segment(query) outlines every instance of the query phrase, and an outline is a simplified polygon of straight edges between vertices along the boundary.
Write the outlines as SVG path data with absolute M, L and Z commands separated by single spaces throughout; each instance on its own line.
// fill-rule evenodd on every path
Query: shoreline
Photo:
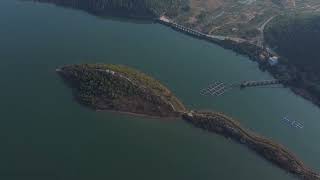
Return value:
M 131 112 L 126 112 L 118 110 L 102 110 L 96 109 L 93 111 L 100 112 L 105 112 L 114 114 L 118 114 L 131 116 L 138 117 L 154 119 L 159 120 L 163 120 L 170 121 L 179 120 L 181 119 L 181 115 L 176 117 L 165 117 L 155 116 L 144 114 L 135 113 Z M 87 107 L 83 105 L 86 109 Z
M 264 47 L 261 47 L 246 40 L 241 38 L 218 36 L 205 34 L 199 31 L 194 30 L 190 28 L 187 29 L 198 33 L 196 34 L 192 33 L 174 27 L 173 24 L 177 25 L 182 26 L 172 21 L 164 16 L 148 15 L 139 16 L 132 13 L 119 12 L 99 13 L 76 7 L 69 5 L 65 5 L 58 3 L 54 3 L 57 1 L 55 0 L 50 1 L 46 0 L 25 0 L 37 3 L 44 3 L 55 4 L 56 6 L 79 10 L 86 12 L 97 17 L 105 18 L 108 17 L 117 17 L 125 19 L 142 21 L 154 23 L 158 23 L 171 28 L 174 30 L 199 39 L 214 43 L 225 49 L 230 50 L 238 54 L 246 56 L 251 60 L 257 62 L 260 70 L 264 71 L 268 71 L 272 76 L 274 78 L 279 80 L 284 78 L 283 77 L 295 80 L 296 76 L 294 70 L 290 64 L 286 63 L 281 63 L 281 56 L 279 64 L 282 67 L 268 65 L 267 59 L 271 56 L 275 55 L 276 56 L 275 52 Z M 317 97 L 303 87 L 298 85 L 296 87 L 292 84 L 282 84 L 286 87 L 289 87 L 290 91 L 296 95 L 305 99 L 306 100 L 311 102 L 318 107 L 320 107 L 320 99 L 317 99 Z M 265 56 L 265 58 L 261 59 L 261 55 Z
M 223 114 L 215 112 L 205 112 L 191 111 L 182 115 L 182 119 L 196 127 L 231 139 L 236 142 L 244 145 L 249 149 L 253 151 L 258 155 L 262 157 L 278 167 L 302 179 L 309 180 L 320 180 L 320 175 L 308 167 L 304 165 L 302 161 L 298 159 L 296 155 L 292 153 L 284 146 L 264 137 L 257 134 L 247 129 L 243 128 L 239 122 Z
M 229 122 L 231 127 L 234 127 L 234 129 L 238 129 L 240 131 L 238 132 L 249 139 L 242 138 L 238 139 L 233 133 L 237 133 L 236 131 L 227 131 L 230 130 L 227 126 L 222 125 L 218 123 L 213 128 L 211 123 L 205 128 L 201 127 L 200 128 L 208 130 L 233 140 L 236 142 L 244 145 L 255 152 L 260 156 L 272 162 L 272 164 L 277 165 L 283 169 L 285 169 L 290 172 L 292 172 L 300 177 L 301 173 L 299 172 L 305 172 L 309 173 L 310 177 L 316 177 L 311 179 L 319 179 L 319 175 L 315 173 L 310 173 L 313 171 L 308 168 L 304 166 L 303 162 L 300 161 L 294 154 L 292 155 L 285 147 L 280 144 L 274 143 L 273 142 L 269 143 L 270 140 L 267 139 L 255 134 L 255 133 L 241 127 L 238 121 L 234 121 L 228 117 L 220 113 L 223 122 Z M 251 147 L 260 147 L 264 144 L 268 145 L 276 149 L 281 149 L 280 153 L 282 153 L 286 155 L 293 160 L 291 163 L 295 163 L 302 167 L 302 171 L 291 171 L 285 168 L 281 165 L 279 165 L 272 160 L 273 156 L 277 156 L 272 153 L 271 157 L 264 155 L 265 154 L 270 154 L 270 151 L 274 153 L 273 149 L 267 152 L 263 151 L 266 149 L 262 148 L 262 149 L 258 148 L 256 149 Z M 164 120 L 180 120 L 183 115 L 188 113 L 186 112 L 177 112 L 177 117 L 157 117 L 152 115 L 142 114 L 130 112 L 126 112 L 119 110 L 107 110 L 100 109 L 102 110 L 91 108 L 97 112 L 107 112 L 121 114 L 125 116 L 131 116 Z M 241 46 L 241 44 L 237 44 L 233 42 L 228 42 L 231 40 L 221 40 L 223 41 L 212 42 L 226 49 L 228 49 L 227 47 L 237 53 L 237 46 Z M 250 59 L 255 61 L 255 54 L 245 53 L 241 55 L 248 55 Z M 224 131 L 214 130 L 211 128 L 221 129 Z M 254 143 L 253 144 L 249 144 L 251 138 Z M 56 69 L 57 72 L 61 71 L 60 69 Z M 241 48 L 238 52 L 241 54 Z M 85 109 L 89 107 L 84 105 Z M 196 127 L 199 127 L 195 124 L 192 124 Z M 198 123 L 202 123 L 200 120 Z M 271 72 L 269 73 L 273 76 Z M 242 45 L 245 46 L 245 44 Z
M 245 41 L 238 41 L 227 38 L 213 38 L 218 36 L 212 36 L 204 34 L 196 34 L 189 32 L 190 28 L 188 28 L 185 30 L 176 27 L 176 23 L 172 23 L 169 19 L 160 17 L 153 19 L 154 22 L 161 24 L 181 33 L 182 33 L 197 39 L 204 40 L 210 43 L 213 43 L 225 49 L 230 50 L 235 53 L 241 55 L 246 56 L 252 61 L 257 62 L 260 70 L 262 71 L 266 71 L 274 78 L 278 80 L 287 79 L 291 81 L 295 81 L 295 73 L 290 71 L 291 65 L 285 63 L 281 63 L 281 56 L 280 61 L 278 65 L 274 66 L 269 65 L 267 61 L 268 58 L 274 56 L 278 56 L 278 55 L 265 48 L 263 48 Z M 288 87 L 292 93 L 299 97 L 301 97 L 306 100 L 310 102 L 315 106 L 320 107 L 320 100 L 316 99 L 313 94 L 309 92 L 305 89 L 303 87 L 295 86 L 291 83 L 287 84 L 281 84 L 285 87 Z M 262 54 L 265 58 L 260 58 Z
M 158 81 L 147 75 L 137 70 L 125 66 L 109 64 L 82 64 L 78 65 L 64 65 L 66 66 L 56 68 L 56 74 L 60 75 L 65 84 L 71 88 L 73 93 L 73 100 L 84 107 L 89 108 L 95 111 L 105 111 L 129 114 L 130 115 L 156 118 L 161 119 L 175 119 L 180 117 L 186 110 L 183 104 L 163 85 Z M 88 81 L 90 83 L 83 83 Z
M 160 94 L 151 94 L 148 90 L 136 91 L 125 91 L 133 88 L 140 89 L 140 86 L 131 86 L 131 80 L 127 78 L 135 77 L 134 72 L 139 72 L 141 76 L 145 74 L 136 70 L 117 65 L 111 65 L 83 64 L 81 65 L 68 65 L 61 68 L 57 68 L 56 71 L 73 90 L 73 100 L 83 106 L 92 110 L 99 112 L 108 112 L 131 116 L 170 121 L 175 120 L 183 120 L 191 124 L 196 127 L 224 136 L 246 146 L 273 164 L 303 179 L 310 180 L 320 180 L 320 175 L 308 168 L 295 155 L 291 153 L 282 145 L 254 133 L 242 127 L 239 122 L 221 113 L 213 112 L 209 112 L 189 111 L 183 104 L 177 109 L 170 109 L 166 103 L 157 98 Z M 118 90 L 118 94 L 124 93 L 123 96 L 111 96 L 117 92 L 112 89 Z M 98 91 L 108 87 L 110 85 L 111 89 L 106 91 Z M 149 84 L 146 88 L 152 91 L 153 86 Z M 142 99 L 134 99 L 129 98 L 138 96 Z M 123 79 L 121 73 L 128 73 Z M 142 86 L 147 85 L 135 80 Z M 134 104 L 130 104 L 131 100 L 136 100 Z M 161 87 L 165 90 L 171 92 L 165 87 Z M 127 87 L 122 89 L 119 85 Z M 134 71 L 130 75 L 129 70 L 130 70 Z M 80 82 L 92 82 L 89 84 Z M 149 109 L 150 105 L 155 107 Z M 96 100 L 102 97 L 101 101 Z M 121 99 L 127 101 L 118 101 Z M 180 102 L 177 98 L 175 101 Z M 153 81 L 152 77 L 148 77 Z M 77 90 L 82 90 L 77 93 Z M 110 83 L 111 81 L 116 83 Z

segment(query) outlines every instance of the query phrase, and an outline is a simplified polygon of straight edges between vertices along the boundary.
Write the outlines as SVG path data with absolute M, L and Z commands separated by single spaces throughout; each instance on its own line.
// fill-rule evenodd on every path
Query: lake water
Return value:
M 121 180 L 134 179 L 145 180 L 206 180 L 219 179 L 268 180 L 272 179 L 289 180 L 293 177 L 260 157 L 243 146 L 216 135 L 195 128 L 181 120 L 172 121 L 137 117 L 105 112 L 94 112 L 79 105 L 72 100 L 71 92 L 55 73 L 55 68 L 61 65 L 79 63 L 113 63 L 130 65 L 151 75 L 167 85 L 189 108 L 201 110 L 213 110 L 223 112 L 238 120 L 246 127 L 272 139 L 286 146 L 307 164 L 320 172 L 320 130 L 320 109 L 284 88 L 255 88 L 243 90 L 234 90 L 217 98 L 199 96 L 199 90 L 214 80 L 219 80 L 229 83 L 245 80 L 255 80 L 272 79 L 269 74 L 258 70 L 257 64 L 244 57 L 210 43 L 189 37 L 159 24 L 135 22 L 116 19 L 102 19 L 83 12 L 44 4 L 39 4 L 9 0 L 0 0 L 0 80 L 1 88 L 0 111 L 1 115 L 0 126 L 0 178 L 8 180 L 14 179 L 33 180 L 41 179 L 92 180 L 104 179 Z M 304 129 L 293 129 L 280 122 L 284 115 L 304 123 Z

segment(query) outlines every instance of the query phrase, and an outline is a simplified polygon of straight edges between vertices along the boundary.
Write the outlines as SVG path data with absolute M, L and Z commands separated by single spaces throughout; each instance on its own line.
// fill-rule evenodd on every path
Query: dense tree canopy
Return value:
M 141 17 L 153 17 L 158 16 L 164 13 L 171 15 L 177 12 L 183 5 L 188 0 L 66 0 L 37 0 L 35 1 L 54 3 L 58 5 L 61 5 L 85 10 L 92 13 L 99 15 L 110 14 L 116 14 L 128 16 Z
M 277 18 L 269 24 L 266 28 L 265 32 L 265 36 L 267 44 L 274 48 L 279 54 L 287 59 L 287 63 L 297 69 L 296 75 L 300 78 L 300 85 L 305 87 L 311 93 L 319 98 L 320 98 L 320 55 L 319 51 L 320 43 L 320 15 L 312 14 L 292 14 L 288 15 L 284 15 Z
M 311 67 L 320 68 L 320 54 L 317 52 L 320 46 L 320 16 L 302 15 L 288 15 L 286 16 L 282 16 L 277 19 L 271 24 L 266 28 L 265 35 L 267 43 L 276 49 L 276 51 L 289 59 L 291 63 L 301 66 L 305 68 L 313 68 Z
M 63 78 L 73 89 L 75 98 L 82 104 L 98 110 L 113 110 L 158 116 L 177 116 L 181 112 L 185 111 L 184 105 L 163 85 L 158 81 L 147 75 L 129 67 L 120 65 L 106 64 L 84 64 L 80 65 L 73 65 L 65 66 L 58 70 L 59 73 Z

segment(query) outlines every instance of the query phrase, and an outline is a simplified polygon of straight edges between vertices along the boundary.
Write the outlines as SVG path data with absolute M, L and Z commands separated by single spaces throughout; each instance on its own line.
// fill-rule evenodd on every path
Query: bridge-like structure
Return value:
M 281 84 L 285 84 L 289 82 L 289 80 L 264 80 L 260 81 L 245 81 L 238 83 L 228 84 L 218 81 L 210 84 L 205 88 L 200 90 L 200 95 L 207 96 L 209 95 L 214 96 L 220 96 L 229 91 L 235 88 L 239 88 L 242 89 L 250 87 L 270 86 L 275 85 Z
M 267 86 L 279 84 L 284 84 L 289 82 L 289 80 L 265 80 L 261 81 L 245 81 L 241 83 L 240 84 L 240 88 L 252 87 L 263 86 Z
M 193 36 L 197 37 L 201 39 L 205 39 L 211 41 L 216 41 L 231 40 L 237 42 L 243 42 L 247 40 L 239 38 L 231 37 L 216 35 L 211 35 L 203 33 L 197 30 L 186 27 L 182 25 L 178 24 L 163 16 L 156 20 L 161 23 L 169 26 L 178 31 L 180 31 Z

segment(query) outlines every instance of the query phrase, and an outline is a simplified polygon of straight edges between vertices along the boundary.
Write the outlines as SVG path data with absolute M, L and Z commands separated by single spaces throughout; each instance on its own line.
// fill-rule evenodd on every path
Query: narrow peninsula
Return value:
M 80 65 L 68 65 L 57 69 L 57 71 L 68 85 L 73 89 L 75 99 L 80 103 L 88 107 L 98 110 L 111 110 L 119 112 L 131 113 L 156 117 L 175 118 L 181 118 L 194 126 L 223 136 L 246 146 L 257 154 L 281 168 L 293 174 L 302 179 L 309 180 L 320 180 L 320 175 L 309 168 L 293 154 L 281 145 L 241 127 L 240 123 L 225 115 L 215 112 L 200 112 L 187 110 L 183 104 L 163 85 L 158 81 L 147 75 L 132 68 L 123 65 L 103 64 L 84 64 Z
M 245 145 L 250 149 L 271 162 L 275 165 L 293 174 L 302 179 L 309 180 L 319 180 L 320 176 L 309 168 L 293 154 L 281 145 L 274 142 L 264 137 L 260 136 L 255 133 L 241 127 L 240 123 L 225 115 L 220 113 L 214 112 L 201 112 L 191 111 L 182 115 L 183 119 L 188 122 L 199 128 L 215 133 L 219 134 L 227 138 L 229 138 L 241 144 Z

